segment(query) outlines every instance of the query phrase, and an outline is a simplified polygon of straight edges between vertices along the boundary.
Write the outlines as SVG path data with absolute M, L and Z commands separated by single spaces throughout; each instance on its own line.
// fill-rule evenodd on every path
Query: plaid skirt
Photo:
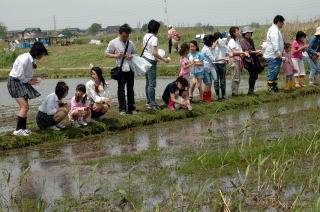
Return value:
M 41 94 L 29 84 L 27 83 L 23 83 L 18 79 L 10 76 L 7 83 L 7 87 L 10 94 L 12 98 L 20 98 L 33 99 L 39 97 Z
M 54 120 L 54 115 L 49 115 L 45 113 L 41 112 L 43 111 L 38 111 L 36 118 L 36 122 L 38 126 L 41 130 L 44 130 L 52 126 L 57 124 Z

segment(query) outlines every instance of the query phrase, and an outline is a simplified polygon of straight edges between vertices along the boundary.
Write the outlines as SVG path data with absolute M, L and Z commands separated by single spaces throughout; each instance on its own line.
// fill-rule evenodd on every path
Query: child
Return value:
M 283 66 L 284 74 L 286 78 L 286 83 L 284 89 L 284 90 L 289 91 L 293 89 L 293 76 L 295 72 L 297 72 L 294 67 L 291 57 L 291 44 L 289 43 L 285 43 L 284 45 L 283 62 Z
M 183 76 L 189 83 L 190 69 L 190 68 L 193 64 L 194 66 L 194 61 L 189 61 L 188 56 L 190 49 L 188 44 L 187 43 L 183 43 L 179 51 L 180 57 L 181 55 L 180 62 L 181 69 L 179 75 L 179 76 Z
M 214 101 L 214 98 L 212 98 L 212 94 L 211 90 L 212 86 L 212 82 L 217 81 L 217 74 L 215 69 L 214 62 L 216 62 L 216 58 L 215 54 L 213 54 L 215 48 L 217 44 L 217 39 L 212 35 L 205 35 L 203 40 L 204 42 L 204 46 L 201 52 L 205 59 L 204 62 L 204 76 L 203 81 L 205 85 L 205 90 L 203 96 L 203 101 L 206 102 L 210 102 Z
M 162 97 L 163 100 L 167 105 L 170 110 L 175 110 L 180 108 L 192 110 L 188 96 L 188 82 L 183 76 L 179 76 L 175 81 L 167 85 Z
M 295 87 L 299 88 L 300 87 L 304 87 L 307 86 L 300 81 L 303 80 L 306 73 L 304 65 L 303 57 L 302 53 L 305 51 L 308 46 L 308 45 L 304 43 L 305 39 L 306 39 L 306 35 L 304 32 L 300 31 L 298 31 L 296 35 L 296 39 L 292 44 L 292 52 L 291 57 L 292 55 L 292 61 L 295 68 L 298 72 L 294 74 L 295 80 L 296 82 Z
M 241 62 L 242 61 L 241 57 L 243 56 L 250 57 L 250 56 L 247 52 L 243 52 L 242 48 L 240 44 L 240 40 L 239 39 L 240 35 L 239 31 L 240 31 L 239 27 L 232 26 L 229 31 L 231 38 L 228 43 L 228 47 L 230 48 L 232 55 L 230 59 L 231 71 L 231 84 L 232 96 L 238 96 L 240 81 L 240 76 L 242 68 L 243 68 Z
M 40 84 L 40 80 L 36 77 L 33 77 L 33 73 L 37 67 L 36 60 L 40 60 L 44 55 L 48 55 L 47 50 L 41 42 L 35 42 L 32 47 L 29 53 L 25 53 L 18 56 L 13 65 L 13 67 L 9 75 L 7 87 L 10 94 L 12 98 L 15 98 L 16 102 L 19 104 L 20 110 L 18 115 L 16 129 L 13 133 L 13 135 L 22 136 L 27 136 L 32 132 L 26 129 L 27 117 L 27 113 L 29 109 L 29 99 L 33 99 L 39 97 L 40 93 L 31 86 Z
M 88 121 L 89 123 L 91 114 L 90 110 L 90 106 L 88 102 L 87 103 L 86 89 L 85 85 L 81 84 L 79 84 L 78 86 L 77 84 L 75 96 L 71 99 L 71 109 L 69 113 L 69 120 L 73 123 L 75 127 L 86 126 Z
M 191 66 L 190 75 L 192 78 L 192 82 L 190 92 L 190 98 L 191 102 L 193 98 L 193 93 L 195 89 L 196 84 L 198 83 L 198 86 L 200 98 L 201 102 L 203 97 L 202 80 L 204 76 L 204 57 L 199 51 L 199 49 L 197 41 L 193 40 L 194 41 L 191 41 L 189 45 L 190 49 L 190 53 L 188 55 L 189 60 L 194 64 Z
M 49 94 L 41 105 L 40 105 L 36 120 L 38 126 L 41 130 L 50 129 L 58 131 L 62 128 L 66 127 L 60 124 L 59 123 L 67 116 L 68 112 L 67 104 L 62 102 L 62 99 L 66 97 L 68 93 L 69 88 L 65 82 L 61 81 L 59 81 L 56 86 L 55 91 L 54 93 Z

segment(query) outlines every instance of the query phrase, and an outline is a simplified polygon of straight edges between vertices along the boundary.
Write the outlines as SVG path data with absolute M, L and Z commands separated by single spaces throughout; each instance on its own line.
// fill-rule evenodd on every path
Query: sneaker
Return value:
M 151 110 L 158 111 L 156 110 L 160 110 L 160 107 L 157 105 L 153 105 L 155 106 L 151 106 Z
M 28 134 L 31 134 L 33 132 L 31 130 L 27 129 L 23 130 Z
M 15 130 L 12 135 L 17 136 L 29 136 L 29 135 L 25 130 L 21 129 L 19 130 Z
M 67 127 L 65 126 L 60 123 L 55 126 L 61 129 L 65 129 Z
M 124 111 L 120 111 L 119 114 L 122 115 L 126 115 L 126 112 Z
M 301 86 L 301 84 L 300 83 L 296 83 L 295 86 L 296 88 L 300 88 Z
M 87 122 L 83 121 L 79 121 L 78 123 L 83 126 L 87 126 L 89 124 Z
M 57 127 L 57 125 L 54 125 L 48 128 L 48 129 L 56 131 L 60 131 L 60 128 Z
M 74 127 L 77 128 L 81 127 L 81 126 L 80 122 L 76 121 L 74 121 L 73 124 Z
M 132 112 L 128 112 L 133 115 L 135 115 L 139 113 L 135 110 L 130 111 Z

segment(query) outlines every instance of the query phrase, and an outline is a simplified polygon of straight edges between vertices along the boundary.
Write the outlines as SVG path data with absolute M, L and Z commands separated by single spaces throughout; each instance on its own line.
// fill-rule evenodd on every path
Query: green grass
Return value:
M 162 110 L 154 112 L 141 112 L 137 115 L 130 115 L 122 116 L 114 114 L 110 117 L 103 118 L 99 121 L 94 121 L 84 128 L 74 128 L 71 126 L 64 130 L 56 132 L 48 130 L 49 131 L 40 131 L 35 133 L 28 137 L 22 137 L 12 136 L 7 133 L 0 137 L 0 149 L 5 150 L 13 149 L 42 144 L 43 143 L 68 143 L 76 140 L 89 139 L 93 137 L 105 135 L 114 131 L 141 126 L 165 122 L 169 122 L 175 120 L 190 118 L 219 113 L 229 110 L 238 109 L 271 102 L 287 101 L 286 100 L 308 95 L 319 94 L 320 92 L 320 88 L 316 87 L 307 87 L 302 89 L 298 89 L 290 93 L 285 93 L 281 92 L 274 95 L 270 95 L 264 91 L 259 92 L 259 96 L 241 96 L 220 102 L 193 104 L 193 111 L 182 110 L 172 111 L 166 108 Z

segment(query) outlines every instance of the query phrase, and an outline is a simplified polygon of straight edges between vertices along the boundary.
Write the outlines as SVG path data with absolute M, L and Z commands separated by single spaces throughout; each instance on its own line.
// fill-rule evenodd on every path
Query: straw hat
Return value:
M 253 33 L 253 30 L 250 28 L 252 27 L 246 26 L 242 29 L 242 34 L 249 33 Z
M 317 27 L 316 29 L 316 33 L 313 35 L 320 35 L 320 27 Z

